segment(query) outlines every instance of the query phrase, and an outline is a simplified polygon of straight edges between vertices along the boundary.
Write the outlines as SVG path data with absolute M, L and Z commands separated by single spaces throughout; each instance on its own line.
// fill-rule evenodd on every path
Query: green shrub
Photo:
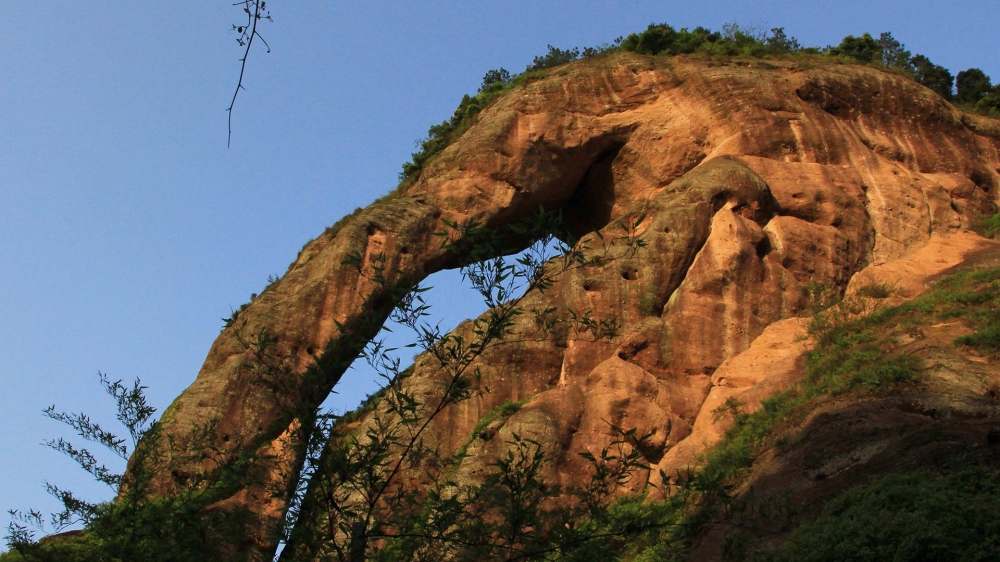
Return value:
M 901 384 L 912 384 L 917 380 L 919 368 L 916 358 L 908 354 L 893 350 L 894 341 L 887 329 L 891 328 L 889 321 L 897 318 L 903 309 L 899 307 L 888 308 L 879 306 L 870 299 L 854 297 L 840 302 L 815 316 L 810 329 L 818 344 L 807 355 L 807 374 L 803 384 L 764 400 L 756 411 L 748 414 L 738 401 L 730 400 L 714 413 L 718 416 L 730 416 L 733 423 L 722 440 L 707 454 L 701 471 L 686 478 L 685 485 L 711 497 L 727 501 L 728 493 L 751 468 L 758 455 L 767 448 L 775 445 L 780 437 L 776 427 L 803 415 L 817 399 L 847 392 L 882 392 Z M 718 505 L 710 501 L 706 518 Z
M 957 73 L 956 82 L 956 101 L 961 102 L 975 104 L 991 92 L 992 88 L 990 78 L 981 70 L 977 68 L 972 68 Z
M 732 417 L 733 424 L 720 443 L 707 454 L 701 471 L 682 480 L 698 507 L 683 522 L 694 526 L 720 518 L 724 505 L 739 510 L 739 498 L 732 496 L 761 453 L 769 448 L 782 446 L 784 428 L 793 427 L 814 408 L 816 399 L 845 392 L 882 392 L 899 384 L 913 384 L 918 378 L 920 368 L 915 357 L 897 349 L 895 335 L 909 326 L 929 323 L 942 316 L 961 318 L 980 330 L 955 342 L 994 352 L 1000 349 L 1000 269 L 966 271 L 941 279 L 932 291 L 902 306 L 884 307 L 862 297 L 851 297 L 817 314 L 810 329 L 818 344 L 808 355 L 807 376 L 803 384 L 764 401 L 759 409 L 749 414 L 738 401 L 730 400 L 715 413 Z M 996 560 L 1000 554 L 1000 474 L 976 468 L 945 475 L 924 472 L 886 477 L 865 488 L 857 488 L 829 504 L 820 520 L 802 526 L 774 553 L 751 552 L 760 543 L 737 531 L 726 537 L 723 545 L 731 560 L 785 561 L 968 560 Z M 884 293 L 884 286 L 861 292 Z
M 1000 83 L 992 88 L 991 92 L 986 95 L 977 102 L 973 107 L 974 111 L 984 114 L 1000 117 Z
M 687 480 L 686 484 L 700 491 L 706 491 L 721 498 L 732 483 L 743 476 L 751 467 L 757 456 L 771 440 L 773 426 L 794 409 L 806 403 L 809 398 L 806 393 L 794 389 L 776 395 L 763 401 L 758 411 L 748 414 L 741 410 L 742 405 L 737 401 L 728 401 L 723 407 L 716 411 L 715 415 L 732 415 L 733 425 L 720 443 L 709 452 L 705 459 L 705 463 L 700 472 Z
M 685 28 L 678 30 L 667 24 L 649 24 L 645 31 L 628 35 L 621 43 L 621 50 L 653 55 L 670 55 L 691 54 L 700 52 L 716 55 L 726 55 L 763 56 L 769 54 L 785 54 L 800 51 L 802 45 L 793 37 L 789 37 L 782 28 L 775 28 L 766 34 L 752 28 L 743 28 L 736 24 L 725 24 L 722 34 L 700 26 L 692 30 Z
M 913 76 L 916 81 L 934 91 L 946 99 L 952 99 L 954 79 L 950 72 L 945 68 L 939 65 L 934 64 L 925 55 L 915 55 L 911 60 L 914 69 Z
M 544 55 L 534 57 L 532 64 L 528 65 L 526 69 L 527 72 L 549 69 L 558 66 L 580 59 L 580 50 L 577 48 L 568 49 L 564 50 L 548 45 L 548 52 Z
M 921 471 L 884 477 L 867 486 L 853 489 L 827 504 L 821 517 L 798 528 L 777 552 L 764 558 L 775 562 L 876 561 L 916 562 L 921 561 L 984 562 L 1000 559 L 1000 479 L 995 470 L 973 468 L 950 474 Z
M 897 292 L 896 288 L 886 283 L 871 283 L 860 287 L 857 291 L 858 295 L 870 298 L 879 299 L 885 299 Z
M 839 296 L 836 292 L 830 289 L 822 282 L 811 280 L 800 288 L 807 302 L 807 310 L 811 313 L 816 313 L 827 308 L 837 301 Z
M 722 35 L 717 32 L 712 32 L 703 27 L 697 27 L 692 32 L 684 28 L 678 31 L 668 24 L 650 24 L 644 32 L 627 36 L 622 43 L 622 50 L 651 55 L 668 55 L 687 54 L 697 52 L 704 47 L 706 43 L 715 43 L 722 40 Z
M 410 162 L 404 163 L 399 178 L 401 182 L 416 177 L 426 164 L 458 138 L 471 124 L 472 119 L 497 97 L 518 83 L 534 76 L 529 66 L 530 71 L 518 76 L 511 76 L 507 70 L 502 68 L 488 71 L 485 76 L 477 94 L 473 96 L 464 95 L 450 119 L 429 128 L 427 138 L 419 142 L 420 150 L 412 154 Z
M 882 47 L 869 33 L 865 33 L 860 37 L 856 37 L 852 35 L 846 36 L 837 47 L 831 48 L 829 52 L 832 55 L 846 57 L 864 63 L 869 63 L 881 61 Z
M 801 50 L 802 46 L 794 37 L 790 37 L 785 33 L 784 28 L 773 28 L 769 37 L 766 38 L 764 42 L 771 52 L 780 54 L 797 52 Z
M 100 541 L 89 534 L 64 534 L 45 538 L 38 543 L 5 553 L 0 555 L 0 562 L 91 562 L 102 559 L 103 549 Z
M 881 50 L 879 59 L 882 64 L 888 67 L 900 69 L 906 71 L 912 70 L 912 66 L 911 61 L 912 55 L 910 51 L 906 50 L 904 45 L 897 40 L 888 32 L 882 32 L 878 41 Z
M 953 93 L 954 78 L 946 68 L 933 63 L 924 55 L 911 55 L 900 42 L 894 39 L 890 33 L 882 33 L 877 41 L 868 32 L 859 37 L 847 35 L 838 46 L 829 49 L 827 54 L 845 57 L 865 64 L 880 63 L 888 67 L 900 69 L 912 77 L 919 83 L 933 90 L 946 99 L 952 99 Z
M 957 338 L 954 343 L 961 345 L 966 345 L 975 348 L 980 351 L 990 353 L 1000 351 L 1000 318 L 996 318 L 994 322 L 970 335 Z
M 492 410 L 478 422 L 471 434 L 472 439 L 478 438 L 487 441 L 493 437 L 487 431 L 488 426 L 498 419 L 508 419 L 520 410 L 523 405 L 530 401 L 530 397 L 517 402 L 507 401 Z
M 998 213 L 985 220 L 981 225 L 978 225 L 977 230 L 981 232 L 986 238 L 996 238 L 1000 237 L 1000 213 Z

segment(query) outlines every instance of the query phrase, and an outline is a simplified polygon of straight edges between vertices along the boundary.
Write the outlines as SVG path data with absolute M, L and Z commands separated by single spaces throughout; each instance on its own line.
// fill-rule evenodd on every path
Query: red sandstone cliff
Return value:
M 922 291 L 925 281 L 994 244 L 970 232 L 970 224 L 995 212 L 1000 195 L 1000 121 L 962 112 L 907 78 L 868 67 L 820 63 L 732 61 L 619 54 L 565 65 L 503 96 L 479 115 L 474 125 L 426 167 L 417 181 L 392 197 L 372 205 L 307 245 L 285 275 L 239 315 L 244 334 L 266 329 L 275 339 L 274 354 L 292 358 L 293 369 L 269 389 L 250 383 L 244 368 L 249 353 L 229 328 L 218 337 L 195 381 L 163 414 L 163 431 L 181 437 L 199 424 L 214 423 L 209 438 L 218 450 L 235 455 L 242 449 L 273 452 L 281 469 L 269 470 L 269 485 L 287 489 L 302 454 L 284 443 L 301 428 L 300 413 L 321 403 L 365 340 L 373 335 L 391 308 L 392 295 L 361 276 L 345 259 L 356 253 L 365 265 L 382 253 L 389 283 L 413 283 L 462 259 L 440 248 L 442 221 L 476 220 L 500 229 L 544 206 L 611 234 L 618 219 L 644 215 L 637 232 L 648 245 L 633 257 L 559 276 L 552 290 L 526 297 L 525 307 L 565 306 L 621 322 L 620 336 L 608 341 L 558 336 L 494 348 L 478 364 L 490 393 L 454 406 L 433 421 L 427 438 L 447 454 L 466 444 L 479 419 L 504 402 L 531 399 L 495 431 L 532 436 L 557 460 L 548 477 L 571 484 L 585 469 L 575 452 L 598 449 L 611 438 L 605 419 L 654 435 L 647 461 L 668 473 L 689 464 L 722 433 L 710 412 L 733 396 L 750 405 L 799 380 L 802 356 L 811 344 L 805 337 L 806 286 L 823 286 L 838 294 L 868 278 L 898 284 L 909 298 Z M 261 483 L 238 489 L 220 505 L 244 505 L 261 514 L 279 516 L 285 504 Z M 176 493 L 212 465 L 206 460 L 165 469 L 155 480 L 161 494 Z M 460 471 L 471 478 L 504 440 L 472 441 Z M 430 392 L 435 375 L 432 362 L 418 359 L 412 381 L 415 392 Z M 535 321 L 524 315 L 514 329 L 529 334 Z

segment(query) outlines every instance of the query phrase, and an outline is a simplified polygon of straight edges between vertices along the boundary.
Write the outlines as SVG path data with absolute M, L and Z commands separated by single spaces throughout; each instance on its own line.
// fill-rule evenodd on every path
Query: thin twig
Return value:
M 236 99 L 240 90 L 245 89 L 242 85 L 247 59 L 252 45 L 253 39 L 258 36 L 265 45 L 269 54 L 270 48 L 265 39 L 256 32 L 256 24 L 261 18 L 260 14 L 263 2 L 260 0 L 245 0 L 242 2 L 238 2 L 232 5 L 236 6 L 243 4 L 249 20 L 247 25 L 250 29 L 249 35 L 243 30 L 241 37 L 237 40 L 242 44 L 242 38 L 248 36 L 246 43 L 244 55 L 241 60 L 241 69 L 237 85 L 229 107 L 227 110 L 228 116 L 228 127 L 227 148 L 231 147 L 232 121 L 232 110 L 235 104 Z M 254 5 L 254 11 L 251 15 L 247 6 L 252 2 Z

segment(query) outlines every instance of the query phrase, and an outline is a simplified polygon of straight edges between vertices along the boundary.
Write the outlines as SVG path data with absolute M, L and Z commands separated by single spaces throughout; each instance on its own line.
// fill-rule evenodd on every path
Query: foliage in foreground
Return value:
M 128 437 L 120 437 L 83 414 L 58 412 L 52 406 L 44 411 L 47 416 L 67 425 L 86 441 L 97 444 L 130 463 L 128 471 L 122 474 L 113 473 L 88 449 L 75 446 L 64 438 L 48 441 L 46 445 L 70 457 L 97 481 L 106 485 L 115 493 L 116 500 L 94 504 L 50 483 L 45 484 L 47 491 L 63 504 L 63 510 L 46 518 L 38 511 L 9 510 L 12 519 L 5 539 L 12 550 L 3 559 L 37 562 L 61 561 L 202 560 L 213 557 L 240 560 L 246 557 L 230 550 L 218 550 L 226 538 L 243 537 L 236 544 L 253 542 L 250 530 L 260 524 L 253 515 L 242 509 L 205 511 L 206 507 L 227 497 L 245 479 L 259 475 L 261 466 L 238 462 L 221 465 L 214 474 L 215 482 L 208 485 L 195 484 L 184 494 L 163 498 L 153 497 L 151 491 L 153 474 L 173 455 L 184 456 L 188 447 L 195 447 L 201 459 L 211 459 L 210 451 L 198 443 L 175 443 L 160 436 L 158 423 L 151 422 L 156 410 L 148 405 L 140 381 L 128 386 L 99 373 L 99 382 L 116 403 L 116 419 L 126 429 Z M 81 524 L 86 532 L 48 537 L 36 542 L 36 532 L 57 532 Z
M 641 495 L 615 498 L 615 489 L 646 468 L 639 453 L 642 437 L 619 429 L 619 438 L 592 458 L 592 479 L 578 490 L 562 490 L 546 485 L 538 475 L 549 460 L 536 442 L 516 435 L 480 484 L 465 487 L 452 480 L 445 461 L 440 478 L 425 495 L 393 492 L 390 512 L 379 512 L 378 523 L 366 528 L 367 560 L 495 559 L 514 560 L 681 560 L 704 527 L 731 516 L 740 507 L 741 486 L 759 455 L 770 447 L 781 447 L 782 436 L 824 398 L 847 393 L 878 393 L 919 381 L 919 362 L 894 344 L 898 335 L 925 323 L 959 319 L 975 332 L 954 342 L 992 356 L 1000 351 L 995 335 L 1000 331 L 1000 269 L 962 272 L 941 280 L 931 292 L 900 306 L 889 307 L 879 304 L 894 288 L 874 284 L 816 314 L 810 329 L 818 344 L 809 355 L 807 376 L 802 385 L 767 399 L 756 412 L 747 413 L 738 402 L 730 401 L 717 414 L 732 416 L 733 424 L 721 443 L 706 454 L 701 470 L 685 474 L 661 475 L 666 500 L 651 502 Z M 809 553 L 848 560 L 879 559 L 883 550 L 902 545 L 940 554 L 937 558 L 899 558 L 903 560 L 935 559 L 984 560 L 995 554 L 996 544 L 982 529 L 993 529 L 997 489 L 983 472 L 971 469 L 950 474 L 922 473 L 887 477 L 831 503 L 823 517 L 793 533 L 793 539 L 773 554 L 775 560 L 809 559 Z M 14 549 L 0 560 L 204 560 L 205 544 L 229 543 L 253 522 L 234 512 L 216 519 L 204 518 L 205 497 L 197 496 L 146 501 L 126 490 L 116 504 L 73 504 L 68 494 L 68 512 L 86 517 L 84 535 L 34 543 L 24 527 L 11 527 L 7 540 Z M 140 389 L 101 379 L 119 405 L 119 416 L 130 427 L 142 428 L 149 418 L 142 406 Z M 49 412 L 105 444 L 120 448 L 124 443 L 78 415 L 64 415 Z M 54 440 L 50 445 L 77 458 L 94 475 L 114 484 L 116 478 L 89 461 L 92 456 Z M 385 401 L 406 401 L 406 393 L 391 385 L 364 408 L 371 414 Z M 349 517 L 339 536 L 325 537 L 347 547 L 341 556 L 326 552 L 331 559 L 352 560 Z M 500 419 L 515 414 L 522 404 L 506 402 L 486 417 Z M 386 427 L 409 428 L 404 418 L 385 418 Z M 481 439 L 490 421 L 485 421 L 470 437 Z M 844 541 L 844 529 L 855 529 L 857 540 Z M 368 478 L 377 476 L 355 466 L 356 474 Z M 229 559 L 240 559 L 240 553 L 222 553 Z M 952 493 L 956 501 L 936 501 Z M 567 496 L 575 500 L 561 504 L 556 499 Z M 392 459 L 377 457 L 384 468 Z M 57 514 L 53 522 L 70 520 Z M 948 532 L 936 533 L 933 524 Z M 502 265 L 493 272 L 510 271 Z
M 428 314 L 418 285 L 394 294 L 394 320 L 415 330 L 418 345 L 445 375 L 440 393 L 417 397 L 406 384 L 411 369 L 404 369 L 380 340 L 361 342 L 361 354 L 387 382 L 385 389 L 367 402 L 357 416 L 341 418 L 319 411 L 303 413 L 288 403 L 288 416 L 313 421 L 305 443 L 290 442 L 289 447 L 303 447 L 307 456 L 282 529 L 274 529 L 286 542 L 282 560 L 332 560 L 473 558 L 538 559 L 555 550 L 581 549 L 594 527 L 574 523 L 601 519 L 616 491 L 642 464 L 643 436 L 611 426 L 618 437 L 597 455 L 586 455 L 593 467 L 592 480 L 579 490 L 563 490 L 540 481 L 540 470 L 550 461 L 537 442 L 516 435 L 479 484 L 469 486 L 447 479 L 449 465 L 462 459 L 445 459 L 423 444 L 423 432 L 434 417 L 448 407 L 481 394 L 476 360 L 513 331 L 523 295 L 550 289 L 555 276 L 572 269 L 603 266 L 616 259 L 632 257 L 645 246 L 634 234 L 641 217 L 622 225 L 623 235 L 606 239 L 599 233 L 572 245 L 554 244 L 556 232 L 566 241 L 572 236 L 560 230 L 560 216 L 541 210 L 529 223 L 513 225 L 510 232 L 494 232 L 472 221 L 465 224 L 445 223 L 450 230 L 441 232 L 442 246 L 471 262 L 462 272 L 483 298 L 488 312 L 471 323 L 471 334 L 443 334 L 420 319 Z M 51 517 L 54 531 L 82 522 L 85 533 L 35 542 L 32 526 L 45 529 L 40 512 L 16 512 L 6 538 L 15 555 L 31 560 L 258 560 L 275 539 L 273 525 L 242 508 L 233 509 L 217 505 L 237 491 L 266 483 L 266 474 L 276 468 L 269 458 L 255 458 L 256 446 L 235 447 L 236 454 L 213 449 L 219 437 L 211 423 L 180 444 L 171 436 L 160 438 L 138 381 L 130 388 L 102 377 L 101 381 L 117 403 L 119 421 L 129 430 L 135 448 L 127 474 L 112 474 L 93 454 L 61 439 L 49 444 L 116 491 L 118 500 L 93 505 L 51 485 L 50 490 L 65 504 L 65 511 Z M 247 335 L 241 325 L 228 332 L 249 352 L 244 374 L 270 392 L 292 376 L 290 361 L 274 352 L 274 340 L 265 330 Z M 615 337 L 615 322 L 596 321 L 589 311 L 553 311 L 549 330 L 595 339 Z M 160 499 L 153 491 L 153 480 L 166 466 L 180 469 L 192 462 L 215 462 L 216 469 L 185 486 L 185 493 Z M 65 414 L 49 409 L 46 413 L 127 460 L 130 456 L 123 440 L 80 414 Z M 384 273 L 384 255 L 367 262 L 358 255 L 345 260 L 378 287 L 394 288 Z M 406 483 L 404 473 L 418 467 L 437 480 L 427 493 Z M 535 241 L 528 251 L 513 259 L 507 256 L 509 239 Z M 495 415 L 511 416 L 521 404 L 504 404 Z M 559 505 L 557 498 L 568 491 L 580 501 Z

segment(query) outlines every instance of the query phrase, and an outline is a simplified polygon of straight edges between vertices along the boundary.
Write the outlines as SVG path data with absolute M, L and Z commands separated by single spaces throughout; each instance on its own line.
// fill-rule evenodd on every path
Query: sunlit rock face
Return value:
M 365 340 L 373 335 L 391 308 L 393 294 L 361 273 L 378 264 L 390 284 L 408 285 L 465 259 L 441 247 L 442 222 L 475 220 L 500 231 L 543 207 L 560 210 L 578 236 L 596 228 L 613 240 L 628 223 L 645 245 L 637 253 L 557 276 L 551 289 L 525 296 L 524 310 L 556 307 L 614 321 L 618 330 L 608 339 L 581 333 L 540 331 L 531 313 L 518 317 L 512 339 L 478 359 L 482 385 L 491 392 L 450 407 L 432 421 L 425 438 L 445 455 L 467 446 L 459 476 L 475 479 L 513 433 L 537 440 L 552 459 L 546 477 L 568 486 L 585 477 L 586 465 L 577 452 L 598 451 L 613 437 L 608 421 L 651 435 L 646 461 L 669 474 L 690 464 L 722 434 L 710 412 L 733 396 L 750 405 L 798 380 L 808 341 L 802 316 L 817 292 L 841 295 L 861 271 L 918 292 L 924 280 L 991 244 L 968 231 L 972 224 L 995 211 L 1000 189 L 1000 121 L 958 111 L 933 92 L 900 75 L 855 65 L 649 57 L 623 53 L 568 64 L 507 93 L 477 116 L 477 122 L 396 195 L 372 205 L 307 244 L 283 278 L 266 290 L 217 338 L 196 380 L 164 413 L 164 432 L 183 436 L 198 424 L 214 423 L 211 437 L 219 451 L 255 450 L 273 452 L 277 465 L 264 481 L 235 490 L 228 502 L 276 517 L 286 506 L 267 486 L 288 487 L 302 454 L 287 440 L 301 430 L 300 413 L 321 403 Z M 235 334 L 252 334 L 266 327 L 276 356 L 287 358 L 285 378 L 271 387 L 252 384 L 244 368 L 251 355 Z M 172 494 L 210 466 L 205 461 L 163 471 L 155 480 L 160 494 Z M 484 440 L 470 435 L 480 420 L 502 403 L 528 400 Z M 418 357 L 410 384 L 417 396 L 430 396 L 440 375 L 433 360 Z

